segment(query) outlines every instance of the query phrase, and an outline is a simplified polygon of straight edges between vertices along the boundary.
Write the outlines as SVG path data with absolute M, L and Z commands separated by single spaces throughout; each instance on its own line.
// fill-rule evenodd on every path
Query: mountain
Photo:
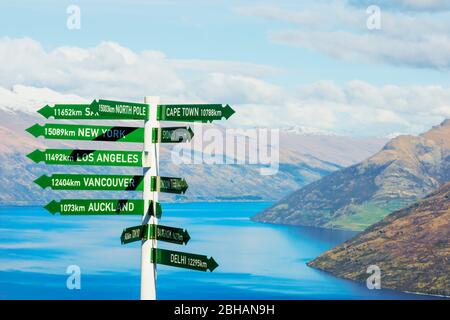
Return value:
M 411 206 L 388 215 L 381 221 L 370 227 L 360 234 L 335 248 L 328 251 L 312 261 L 308 265 L 331 273 L 339 277 L 364 282 L 369 276 L 366 272 L 368 266 L 377 265 L 381 270 L 381 287 L 404 291 L 450 296 L 450 239 L 449 235 L 450 225 L 450 182 Z
M 446 120 L 441 124 L 418 136 L 401 135 L 388 142 L 381 151 L 364 161 L 333 173 L 298 190 L 252 218 L 256 221 L 284 224 L 314 226 L 357 230 L 361 230 L 378 221 L 392 211 L 405 207 L 450 180 L 450 120 Z
M 380 150 L 389 139 L 376 137 L 357 137 L 337 135 L 315 129 L 299 127 L 293 127 L 280 130 L 280 143 L 282 147 L 303 154 L 309 154 L 319 159 L 345 167 L 355 164 L 365 159 L 374 153 Z

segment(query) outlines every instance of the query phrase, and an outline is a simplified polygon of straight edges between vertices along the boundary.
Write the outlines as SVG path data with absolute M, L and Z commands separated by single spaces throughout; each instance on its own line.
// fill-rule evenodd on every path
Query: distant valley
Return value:
M 186 194 L 181 196 L 164 195 L 165 201 L 275 201 L 295 190 L 351 163 L 361 160 L 380 149 L 386 140 L 382 138 L 354 138 L 334 136 L 307 135 L 281 130 L 280 139 L 280 158 L 279 171 L 276 175 L 266 176 L 260 175 L 261 165 L 222 164 L 218 165 L 198 164 L 188 164 L 176 165 L 170 160 L 170 146 L 163 145 L 161 155 L 161 175 L 185 177 L 190 187 Z M 121 168 L 70 166 L 49 166 L 34 163 L 25 155 L 35 149 L 55 148 L 116 149 L 131 149 L 138 150 L 142 148 L 141 144 L 127 143 L 87 142 L 78 141 L 50 140 L 34 137 L 24 130 L 36 123 L 64 123 L 50 119 L 46 121 L 41 115 L 5 109 L 0 109 L 0 160 L 2 164 L 0 171 L 0 205 L 18 205 L 41 204 L 56 198 L 113 197 L 125 197 L 132 198 L 140 195 L 133 192 L 126 193 L 122 192 L 109 193 L 98 191 L 80 192 L 42 190 L 32 181 L 43 174 L 66 173 L 96 174 L 100 173 L 141 174 L 140 168 Z M 349 152 L 349 140 L 351 139 L 353 152 Z M 128 123 L 124 125 L 143 125 L 139 122 Z M 99 122 L 95 124 L 111 124 L 107 121 Z M 292 141 L 298 142 L 294 149 Z M 73 123 L 87 123 L 78 121 Z

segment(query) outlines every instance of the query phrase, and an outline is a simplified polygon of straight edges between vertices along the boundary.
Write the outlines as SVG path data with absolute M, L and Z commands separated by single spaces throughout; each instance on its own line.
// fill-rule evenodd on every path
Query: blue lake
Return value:
M 191 239 L 186 247 L 160 242 L 158 247 L 213 256 L 220 266 L 212 273 L 187 270 L 158 265 L 157 299 L 422 299 L 427 297 L 384 290 L 368 290 L 365 285 L 336 278 L 326 273 L 307 267 L 306 263 L 318 255 L 353 236 L 356 233 L 305 227 L 278 226 L 251 222 L 249 217 L 265 208 L 269 203 L 164 203 L 161 224 L 184 228 L 190 232 Z M 36 207 L 0 207 L 0 299 L 138 299 L 140 288 L 140 242 L 122 245 L 119 238 L 124 228 L 140 224 L 140 216 L 91 216 L 69 217 L 49 214 L 46 210 Z M 68 290 L 66 286 L 67 275 L 66 270 L 69 265 L 78 265 L 81 269 L 81 290 Z

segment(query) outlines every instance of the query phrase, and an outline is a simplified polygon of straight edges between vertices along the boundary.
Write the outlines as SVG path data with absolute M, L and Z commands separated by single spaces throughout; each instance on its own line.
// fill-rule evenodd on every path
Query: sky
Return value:
M 31 95 L 87 100 L 102 98 L 142 101 L 144 95 L 159 95 L 164 103 L 229 103 L 237 112 L 228 123 L 235 127 L 261 126 L 272 127 L 306 126 L 335 133 L 359 136 L 381 136 L 396 133 L 420 133 L 450 117 L 450 0 L 389 0 L 285 1 L 204 1 L 152 0 L 24 1 L 5 2 L 0 5 L 0 105 L 10 104 L 11 99 L 23 102 Z M 73 27 L 74 12 L 70 5 L 75 5 L 80 11 L 80 28 L 69 29 L 67 23 Z

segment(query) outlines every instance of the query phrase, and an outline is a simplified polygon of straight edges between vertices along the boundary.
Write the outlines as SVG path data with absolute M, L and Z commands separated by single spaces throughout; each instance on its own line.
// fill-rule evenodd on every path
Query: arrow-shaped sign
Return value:
M 43 136 L 47 139 L 85 140 L 92 141 L 128 142 L 137 142 L 144 143 L 144 129 L 136 127 L 108 126 L 81 125 L 61 124 L 46 124 L 43 126 L 36 124 L 25 130 L 36 137 Z
M 152 133 L 152 143 L 174 143 L 187 142 L 192 140 L 194 133 L 190 127 L 167 127 L 163 128 L 153 128 Z
M 224 107 L 220 104 L 176 104 L 172 105 L 158 105 L 157 116 L 157 120 L 170 121 L 197 122 L 211 122 L 215 120 L 220 120 L 223 118 L 227 119 L 232 116 L 235 112 L 228 104 Z
M 119 200 L 113 199 L 114 200 L 98 199 L 64 199 L 59 202 L 53 200 L 43 208 L 47 209 L 50 213 L 54 214 L 59 212 L 62 215 L 143 215 L 144 211 L 144 200 L 128 199 Z M 162 214 L 161 204 L 157 202 L 156 205 L 156 217 L 160 218 Z M 153 201 L 150 201 L 148 210 L 150 215 L 154 215 Z
M 37 163 L 43 161 L 47 164 L 56 165 L 86 165 L 109 166 L 129 166 L 138 167 L 142 166 L 142 161 L 143 155 L 142 151 L 121 151 L 99 150 L 84 150 L 50 149 L 43 150 L 45 151 L 36 150 L 26 156 Z
M 125 244 L 145 239 L 156 239 L 162 241 L 178 244 L 186 244 L 190 240 L 190 236 L 187 231 L 180 228 L 177 228 L 160 225 L 152 225 L 141 225 L 128 228 L 124 229 L 121 235 L 121 243 Z M 150 231 L 148 233 L 148 227 L 150 227 Z
M 182 228 L 176 228 L 167 226 L 159 225 L 154 225 L 150 225 L 150 230 L 149 234 L 151 239 L 155 239 L 167 242 L 178 244 L 186 244 L 190 240 L 190 236 L 187 230 L 183 230 Z
M 44 189 L 48 187 L 54 190 L 102 190 L 113 191 L 143 191 L 143 175 L 96 175 L 74 174 L 54 174 L 50 176 L 44 175 L 33 181 Z
M 134 120 L 148 120 L 149 116 L 149 105 L 144 103 L 124 102 L 120 101 L 104 100 L 100 99 L 97 103 L 95 101 L 91 104 L 97 104 L 100 116 L 104 116 L 109 117 L 116 119 L 120 119 L 127 120 L 125 119 Z
M 138 226 L 130 227 L 123 230 L 123 231 L 120 238 L 121 240 L 121 244 L 125 244 L 133 242 L 142 240 L 147 238 L 148 229 L 148 225 L 140 225 Z
M 184 194 L 188 188 L 187 182 L 183 178 L 152 176 L 151 179 L 151 191 L 170 193 L 179 194 Z
M 101 119 L 99 116 L 98 111 L 89 104 L 55 104 L 53 107 L 46 105 L 37 111 L 39 113 L 47 119 L 51 117 L 55 119 Z
M 148 120 L 149 107 L 147 104 L 128 102 L 124 102 L 99 99 L 98 103 L 95 99 L 91 104 L 56 104 L 52 107 L 47 105 L 37 111 L 46 118 L 54 117 L 54 119 L 67 119 L 74 120 L 78 119 L 113 120 Z
M 210 270 L 211 272 L 219 266 L 216 261 L 212 257 L 208 259 L 208 257 L 204 255 L 193 254 L 156 248 L 152 248 L 151 262 L 176 267 L 191 269 L 195 270 L 204 271 Z

